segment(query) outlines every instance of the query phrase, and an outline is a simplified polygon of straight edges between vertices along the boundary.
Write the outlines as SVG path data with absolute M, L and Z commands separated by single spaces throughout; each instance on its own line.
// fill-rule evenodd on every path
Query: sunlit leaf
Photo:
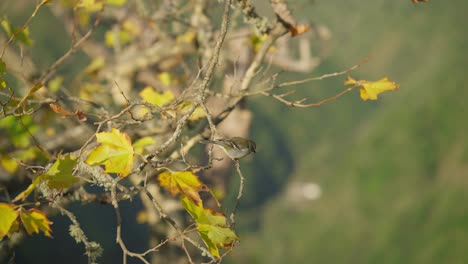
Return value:
M 205 117 L 206 116 L 204 111 L 202 107 L 200 106 L 198 106 L 189 118 L 190 121 L 195 121 Z M 181 108 L 182 115 L 188 111 L 192 106 L 192 104 L 190 103 L 185 103 L 187 104 L 183 104 L 183 105 Z
M 49 169 L 45 174 L 41 175 L 43 178 L 43 180 L 47 180 L 47 185 L 51 188 L 59 189 L 68 188 L 72 186 L 78 179 L 72 175 L 73 170 L 77 163 L 77 158 L 70 155 L 65 155 L 67 156 L 59 157 L 55 162 Z
M 105 67 L 105 60 L 103 56 L 99 56 L 95 58 L 94 58 L 88 66 L 86 67 L 85 72 L 90 75 L 94 75 L 98 72 Z
M 189 30 L 184 33 L 177 36 L 176 41 L 178 43 L 186 43 L 190 44 L 191 43 L 195 40 L 197 32 L 193 30 Z
M 174 94 L 170 91 L 166 91 L 163 93 L 156 92 L 152 87 L 148 86 L 139 93 L 140 97 L 146 102 L 159 106 L 161 106 L 167 103 L 173 99 L 174 99 Z
M 134 156 L 134 150 L 132 146 L 131 141 L 128 135 L 114 128 L 113 128 L 111 132 L 103 132 L 96 134 L 97 142 L 101 143 L 101 145 L 94 149 L 89 155 L 85 162 L 92 166 L 96 164 L 104 165 L 106 173 L 118 173 L 122 177 L 126 176 L 132 171 Z
M 157 75 L 157 79 L 163 84 L 167 86 L 171 85 L 173 81 L 173 78 L 171 74 L 167 72 L 162 72 Z
M 0 241 L 6 236 L 12 233 L 9 232 L 13 229 L 13 227 L 15 222 L 18 216 L 18 214 L 16 210 L 15 209 L 14 205 L 5 203 L 0 203 Z
M 24 201 L 31 193 L 36 187 L 36 186 L 44 180 L 44 176 L 42 175 L 37 177 L 32 181 L 32 182 L 27 188 L 27 189 L 22 192 L 15 197 L 12 201 L 13 202 L 20 201 L 18 200 Z
M 19 165 L 18 166 L 18 162 L 14 159 L 7 156 L 0 156 L 0 163 L 3 168 L 8 172 L 10 173 L 14 173 L 17 169 Z
M 203 185 L 199 180 L 198 177 L 189 171 L 183 171 L 179 172 L 164 172 L 159 175 L 158 179 L 160 186 L 166 189 L 173 195 L 180 193 L 182 193 L 196 203 L 199 204 L 201 203 L 201 199 L 199 193 Z
M 143 137 L 135 142 L 132 146 L 133 146 L 135 153 L 142 155 L 143 155 L 144 149 L 147 146 L 153 145 L 156 143 L 154 139 L 151 137 Z
M 56 77 L 49 81 L 47 85 L 48 89 L 52 92 L 55 92 L 59 90 L 62 85 L 64 79 L 63 76 L 56 76 Z
M 104 1 L 98 0 L 80 0 L 76 6 L 78 8 L 82 8 L 88 12 L 94 12 L 99 10 L 102 9 L 103 5 L 104 5 Z
M 30 116 L 14 117 L 16 116 L 9 116 L 0 119 L 0 128 L 4 128 L 7 136 L 9 140 L 14 146 L 19 147 L 25 147 L 29 146 L 30 142 L 30 137 L 31 137 L 30 133 L 34 135 L 37 130 L 38 130 L 38 126 L 32 122 L 32 117 Z
M 32 45 L 32 41 L 29 36 L 29 31 L 28 27 L 22 28 L 17 28 L 11 25 L 7 19 L 3 18 L 1 22 L 2 27 L 8 36 L 9 37 L 10 37 L 14 35 L 14 39 L 19 42 L 28 46 Z
M 351 77 L 347 77 L 349 78 L 343 83 L 346 85 L 353 85 L 360 86 L 360 95 L 362 100 L 378 100 L 378 95 L 384 92 L 394 90 L 399 88 L 399 85 L 394 82 L 390 80 L 386 77 L 380 80 L 373 82 L 365 80 L 356 80 Z
M 108 0 L 105 2 L 109 5 L 117 6 L 120 7 L 126 4 L 127 2 L 127 0 Z
M 222 213 L 218 213 L 211 209 L 204 209 L 201 204 L 196 204 L 190 199 L 182 195 L 181 199 L 184 207 L 194 219 L 196 223 L 199 234 L 211 253 L 216 257 L 220 257 L 219 251 L 218 247 L 228 247 L 238 239 L 238 237 L 233 230 L 228 227 L 226 218 Z
M 224 227 L 216 225 L 200 224 L 198 226 L 198 230 L 202 237 L 202 239 L 204 235 L 208 238 L 210 242 L 214 244 L 225 248 L 231 246 L 233 242 L 235 242 L 238 238 L 234 231 L 233 231 L 228 227 Z M 204 239 L 205 242 L 208 239 Z
M 31 209 L 27 211 L 23 209 L 23 210 L 20 211 L 21 222 L 22 222 L 25 229 L 29 235 L 38 234 L 41 230 L 46 236 L 51 237 L 51 232 L 50 225 L 53 223 L 48 220 L 48 219 L 44 213 L 36 209 Z
M 289 29 L 289 33 L 290 31 L 291 36 L 295 36 L 303 34 L 309 31 L 310 30 L 310 26 L 306 24 L 298 24 L 300 25 L 291 26 Z

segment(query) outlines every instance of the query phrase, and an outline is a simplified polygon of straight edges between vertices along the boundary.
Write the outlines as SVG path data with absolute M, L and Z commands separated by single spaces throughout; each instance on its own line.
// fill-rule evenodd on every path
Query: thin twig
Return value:
M 237 211 L 240 201 L 243 195 L 244 183 L 245 179 L 240 168 L 240 163 L 237 159 L 235 162 L 235 166 L 240 180 L 238 194 L 236 199 L 235 204 L 232 211 L 230 216 L 231 226 L 232 230 L 235 226 L 235 215 Z

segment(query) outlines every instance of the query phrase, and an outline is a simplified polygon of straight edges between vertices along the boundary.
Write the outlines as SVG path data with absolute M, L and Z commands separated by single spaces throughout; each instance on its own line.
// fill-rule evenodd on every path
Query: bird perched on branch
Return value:
M 256 145 L 254 141 L 240 137 L 234 137 L 230 139 L 201 140 L 200 143 L 211 143 L 220 146 L 229 157 L 235 161 L 236 161 L 252 153 L 256 153 Z

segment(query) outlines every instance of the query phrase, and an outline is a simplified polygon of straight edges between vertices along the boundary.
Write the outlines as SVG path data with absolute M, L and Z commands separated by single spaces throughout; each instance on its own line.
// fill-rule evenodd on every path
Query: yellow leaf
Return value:
M 356 80 L 351 77 L 347 77 L 349 78 L 343 83 L 346 85 L 353 85 L 360 86 L 360 95 L 362 100 L 378 100 L 378 95 L 384 92 L 394 90 L 399 88 L 399 85 L 394 82 L 390 80 L 386 77 L 374 82 L 365 80 Z
M 105 64 L 105 60 L 103 56 L 99 56 L 92 60 L 92 61 L 86 68 L 85 70 L 87 74 L 92 75 L 94 75 L 103 68 L 104 68 Z
M 18 200 L 24 201 L 36 187 L 43 179 L 45 177 L 42 175 L 37 177 L 36 177 L 28 187 L 27 189 L 16 196 L 12 201 L 13 202 L 20 201 Z
M 126 4 L 127 0 L 107 0 L 107 4 L 110 5 L 116 6 L 120 7 Z
M 142 90 L 139 94 L 142 99 L 146 102 L 159 106 L 161 106 L 167 103 L 173 99 L 174 98 L 174 94 L 170 91 L 166 91 L 163 93 L 156 92 L 152 87 L 148 86 Z
M 238 238 L 234 231 L 228 227 L 226 216 L 211 209 L 204 209 L 201 204 L 196 204 L 185 196 L 181 197 L 184 208 L 188 211 L 195 221 L 198 229 L 199 234 L 211 253 L 216 257 L 220 257 L 218 246 L 227 247 L 231 246 Z
M 189 171 L 183 171 L 181 172 L 164 172 L 159 175 L 158 179 L 160 186 L 166 189 L 173 195 L 181 193 L 188 197 L 197 204 L 201 204 L 201 199 L 199 193 L 203 185 L 199 180 L 198 177 Z
M 90 12 L 94 12 L 98 11 L 103 8 L 104 2 L 105 1 L 99 0 L 82 0 L 75 6 L 78 8 L 83 8 L 85 11 Z
M 5 203 L 0 203 L 0 241 L 7 235 L 11 234 L 10 231 L 14 229 L 13 227 L 16 220 L 18 216 L 17 212 L 15 209 L 14 205 Z
M 105 171 L 108 173 L 118 173 L 120 177 L 125 177 L 130 173 L 133 167 L 134 154 L 134 150 L 132 146 L 131 141 L 128 135 L 114 128 L 113 128 L 111 132 L 101 132 L 96 135 L 97 141 L 102 144 L 94 149 L 86 159 L 86 163 L 90 165 L 100 164 L 105 166 Z
M 46 236 L 51 237 L 51 232 L 50 225 L 52 224 L 45 215 L 45 214 L 40 211 L 36 209 L 31 209 L 27 211 L 23 209 L 20 212 L 20 214 L 21 220 L 25 229 L 29 235 L 32 235 L 36 233 L 39 233 L 39 231 L 42 231 Z
M 17 168 L 18 168 L 18 164 L 16 160 L 7 156 L 1 156 L 0 159 L 0 163 L 1 165 L 7 172 L 12 173 L 16 172 Z
M 155 140 L 151 137 L 144 137 L 138 140 L 132 145 L 135 151 L 135 153 L 142 155 L 143 155 L 144 149 L 144 147 L 148 146 L 153 145 L 155 144 Z
M 138 25 L 127 19 L 127 20 L 124 21 L 122 25 L 122 29 L 130 34 L 134 36 L 138 35 L 141 33 L 141 29 Z
M 64 79 L 63 76 L 56 76 L 55 78 L 49 81 L 47 86 L 50 91 L 55 92 L 61 87 Z
M 181 35 L 178 35 L 176 39 L 176 43 L 185 43 L 189 44 L 193 42 L 195 40 L 197 32 L 196 34 L 196 32 L 192 30 L 189 30 L 187 31 Z
M 157 75 L 157 79 L 163 84 L 167 86 L 171 85 L 173 81 L 172 79 L 173 79 L 170 73 L 166 72 L 162 72 Z
M 196 121 L 200 119 L 205 117 L 206 116 L 204 111 L 202 107 L 200 106 L 198 106 L 194 111 L 190 117 L 189 118 L 190 121 Z M 187 104 L 183 104 L 181 111 L 184 113 L 189 111 L 188 110 L 192 107 L 192 104 L 190 103 L 185 103 Z

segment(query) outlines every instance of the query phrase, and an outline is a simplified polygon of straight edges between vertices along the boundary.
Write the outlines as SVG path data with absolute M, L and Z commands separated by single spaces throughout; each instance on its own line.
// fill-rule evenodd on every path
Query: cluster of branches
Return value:
M 315 103 L 289 99 L 294 90 L 280 91 L 299 84 L 345 74 L 357 68 L 360 64 L 339 72 L 292 82 L 277 83 L 278 73 L 271 73 L 273 68 L 282 71 L 310 72 L 321 62 L 321 57 L 312 57 L 309 43 L 313 35 L 317 41 L 325 41 L 330 37 L 325 27 L 299 24 L 291 13 L 285 0 L 270 0 L 273 17 L 259 16 L 250 0 L 225 0 L 223 5 L 217 1 L 200 0 L 182 1 L 137 1 L 96 0 L 58 1 L 44 0 L 35 4 L 35 8 L 25 23 L 17 28 L 10 27 L 5 37 L 0 37 L 1 49 L 0 81 L 1 117 L 4 121 L 0 128 L 6 136 L 0 139 L 2 174 L 10 175 L 2 179 L 4 194 L 2 202 L 13 203 L 9 193 L 25 190 L 13 184 L 23 177 L 23 184 L 49 172 L 55 160 L 68 153 L 78 158 L 71 174 L 80 181 L 67 188 L 51 188 L 46 185 L 33 185 L 38 194 L 33 203 L 24 203 L 16 206 L 37 208 L 49 215 L 59 213 L 70 219 L 70 234 L 80 243 L 84 244 L 89 263 L 95 263 L 102 251 L 99 244 L 88 239 L 79 221 L 66 206 L 72 202 L 109 204 L 114 208 L 117 221 L 116 241 L 122 249 L 124 264 L 130 256 L 147 263 L 174 263 L 167 258 L 185 258 L 191 263 L 207 260 L 211 263 L 218 263 L 237 243 L 236 239 L 222 245 L 227 249 L 222 255 L 215 254 L 209 245 L 205 246 L 196 234 L 200 227 L 189 223 L 180 201 L 161 189 L 155 179 L 162 171 L 190 171 L 204 176 L 204 190 L 214 189 L 226 191 L 228 181 L 224 176 L 233 163 L 212 147 L 208 148 L 204 159 L 192 151 L 203 138 L 247 137 L 252 113 L 245 106 L 246 97 L 267 96 L 290 107 L 314 107 L 335 99 L 359 86 L 355 85 L 334 96 Z M 96 135 L 114 128 L 122 131 L 133 140 L 150 137 L 154 143 L 145 145 L 143 151 L 139 152 L 130 172 L 121 177 L 100 166 L 93 166 L 86 162 L 89 153 L 98 146 Z M 48 9 L 63 25 L 71 41 L 70 48 L 44 70 L 31 56 L 28 27 L 44 9 Z M 120 201 L 141 199 L 146 216 L 144 222 L 150 226 L 153 234 L 150 249 L 140 253 L 129 251 L 121 234 L 122 222 L 119 205 Z M 236 160 L 236 170 L 241 179 L 236 202 L 230 211 L 229 229 L 234 230 L 236 209 L 242 197 L 243 177 L 240 165 Z M 11 234 L 1 242 L 2 252 L 9 252 L 24 236 L 24 231 Z M 62 74 L 77 58 L 88 57 L 91 63 L 74 74 Z M 206 206 L 225 213 L 213 195 L 205 202 Z M 297 40 L 299 58 L 292 57 L 291 40 Z M 151 99 L 138 91 L 150 86 L 155 97 Z M 163 250 L 172 246 L 183 254 L 172 255 Z M 90 192 L 87 186 L 99 186 L 100 192 Z M 13 201 L 25 200 L 28 193 Z

